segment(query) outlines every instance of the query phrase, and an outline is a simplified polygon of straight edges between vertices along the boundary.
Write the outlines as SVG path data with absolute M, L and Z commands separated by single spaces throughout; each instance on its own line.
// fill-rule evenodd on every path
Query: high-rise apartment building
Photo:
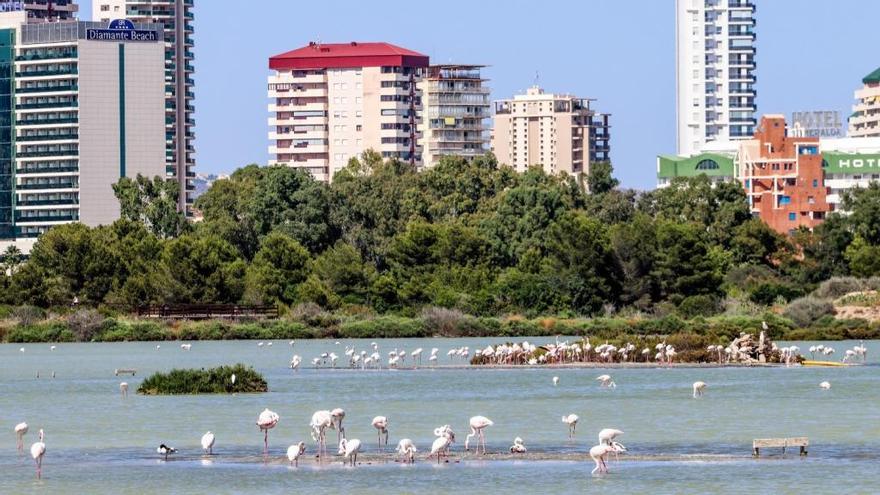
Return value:
M 428 56 L 387 43 L 369 43 L 321 44 L 313 42 L 304 47 L 271 57 L 268 65 L 273 74 L 268 77 L 269 117 L 270 163 L 307 169 L 317 180 L 330 181 L 335 172 L 345 167 L 349 159 L 368 149 L 373 149 L 385 158 L 397 158 L 419 166 L 422 159 L 417 130 L 422 104 L 418 86 L 420 72 L 429 66 Z
M 687 156 L 700 153 L 705 143 L 750 138 L 755 130 L 756 95 L 755 0 L 676 0 L 676 68 L 677 110 L 677 154 Z
M 495 101 L 494 129 L 492 135 L 492 148 L 499 161 L 509 165 L 520 171 L 525 171 L 528 167 L 539 165 L 549 174 L 565 173 L 578 176 L 589 173 L 590 162 L 610 161 L 610 132 L 609 115 L 597 113 L 590 108 L 590 100 L 569 95 L 545 93 L 543 89 L 535 86 L 527 90 L 526 95 L 516 95 L 513 99 Z
M 194 0 L 92 0 L 92 14 L 95 21 L 108 22 L 114 19 L 127 19 L 137 23 L 159 23 L 164 25 L 165 52 L 166 136 L 166 177 L 179 183 L 180 191 L 178 208 L 190 215 L 193 198 L 195 169 L 194 128 L 194 55 L 192 51 L 194 44 L 193 10 Z
M 423 76 L 418 86 L 421 91 L 423 114 L 419 128 L 422 146 L 423 165 L 431 168 L 443 155 L 454 155 L 470 159 L 488 152 L 489 136 L 485 122 L 490 116 L 489 88 L 485 86 L 480 70 L 484 66 L 476 65 L 433 65 L 423 71 Z
M 23 252 L 28 252 L 38 236 L 53 226 L 77 221 L 92 226 L 110 223 L 119 217 L 119 204 L 111 187 L 121 178 L 140 174 L 151 176 L 164 174 L 165 113 L 163 32 L 160 24 L 140 24 L 108 25 L 103 23 L 77 22 L 29 23 L 26 11 L 0 14 L 0 110 L 6 117 L 0 120 L 0 249 L 15 243 Z
M 848 136 L 853 137 L 880 137 L 880 67 L 878 69 L 869 74 L 862 79 L 863 87 L 855 91 L 855 98 L 857 102 L 853 107 L 853 113 L 849 119 L 849 127 Z
M 23 2 L 4 2 L 10 4 L 23 3 L 28 16 L 28 22 L 48 22 L 68 20 L 74 19 L 78 10 L 78 5 L 72 0 L 27 0 Z

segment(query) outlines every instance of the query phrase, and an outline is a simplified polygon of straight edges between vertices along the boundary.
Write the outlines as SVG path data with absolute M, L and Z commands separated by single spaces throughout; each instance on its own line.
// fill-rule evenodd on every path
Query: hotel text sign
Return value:
M 825 171 L 827 173 L 859 173 L 865 171 L 870 171 L 874 173 L 880 171 L 880 154 L 858 154 L 831 152 L 823 152 Z
M 839 111 L 810 111 L 806 112 L 792 112 L 792 123 L 802 128 L 805 132 L 805 137 L 838 137 L 842 136 L 842 123 Z
M 24 10 L 24 1 L 4 1 L 0 3 L 0 12 L 9 12 L 20 11 Z
M 111 21 L 107 29 L 86 29 L 86 39 L 98 41 L 123 41 L 146 42 L 155 42 L 159 40 L 157 31 L 151 30 L 138 30 L 131 21 L 123 19 Z

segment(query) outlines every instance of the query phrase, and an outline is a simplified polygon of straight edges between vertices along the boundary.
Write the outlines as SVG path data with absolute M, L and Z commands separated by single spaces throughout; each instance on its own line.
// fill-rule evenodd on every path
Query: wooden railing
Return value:
M 167 304 L 163 305 L 157 305 L 141 306 L 137 308 L 137 316 L 145 318 L 178 319 L 189 319 L 193 320 L 204 319 L 228 319 L 251 318 L 277 318 L 279 314 L 277 306 L 271 305 L 245 305 L 223 304 Z

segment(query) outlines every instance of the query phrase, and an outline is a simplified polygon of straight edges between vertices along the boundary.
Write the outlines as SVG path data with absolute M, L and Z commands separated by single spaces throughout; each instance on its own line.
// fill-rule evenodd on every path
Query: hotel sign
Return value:
M 839 137 L 843 135 L 843 127 L 839 111 L 808 111 L 806 112 L 792 112 L 792 120 L 794 125 L 799 127 L 804 130 L 806 137 Z
M 824 167 L 825 173 L 857 174 L 861 172 L 880 172 L 880 154 L 859 154 L 847 153 L 823 152 Z
M 23 11 L 25 8 L 23 1 L 4 1 L 0 3 L 0 13 L 4 12 L 8 12 Z
M 159 35 L 157 31 L 153 30 L 138 30 L 131 21 L 124 19 L 120 19 L 111 21 L 107 29 L 87 29 L 85 39 L 97 41 L 121 41 L 144 42 L 155 42 L 159 40 Z

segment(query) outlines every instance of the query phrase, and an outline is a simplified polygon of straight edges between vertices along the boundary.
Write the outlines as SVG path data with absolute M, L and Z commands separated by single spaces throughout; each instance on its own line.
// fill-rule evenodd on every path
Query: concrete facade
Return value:
M 880 137 L 880 68 L 862 78 L 863 87 L 855 91 L 854 96 L 857 102 L 853 107 L 853 113 L 849 119 L 849 125 L 848 136 L 853 137 Z
M 165 74 L 166 150 L 166 170 L 164 176 L 179 183 L 179 196 L 178 207 L 190 217 L 193 200 L 195 165 L 194 72 L 194 10 L 194 0 L 92 0 L 92 13 L 94 21 L 106 23 L 115 19 L 127 19 L 137 23 L 155 23 L 164 25 L 165 37 L 165 55 L 164 70 Z
M 345 44 L 313 44 L 269 58 L 269 65 L 273 73 L 268 77 L 270 159 L 269 164 L 281 164 L 307 170 L 317 180 L 329 182 L 335 173 L 346 166 L 348 161 L 368 149 L 376 150 L 384 158 L 397 158 L 420 167 L 422 156 L 417 127 L 422 111 L 421 96 L 417 86 L 423 68 L 428 67 L 428 57 L 407 49 L 384 43 L 351 43 Z
M 11 85 L 14 141 L 4 144 L 3 155 L 13 157 L 6 163 L 0 163 L 0 176 L 6 168 L 13 171 L 12 191 L 14 214 L 11 225 L 2 226 L 0 249 L 15 243 L 23 252 L 28 252 L 38 236 L 56 225 L 80 221 L 91 226 L 110 223 L 119 217 L 119 207 L 111 186 L 123 176 L 134 177 L 139 173 L 148 176 L 163 175 L 165 170 L 164 55 L 161 24 L 136 24 L 135 29 L 155 33 L 157 41 L 90 41 L 86 39 L 90 31 L 108 28 L 104 23 L 72 22 L 23 24 L 20 16 L 4 13 L 0 18 L 0 28 L 5 34 L 14 33 L 8 48 L 13 53 L 14 65 L 9 78 L 0 80 L 0 86 Z
M 676 0 L 676 77 L 677 155 L 691 156 L 704 151 L 707 143 L 751 138 L 755 128 L 756 97 L 755 0 Z
M 584 174 L 588 174 L 591 161 L 610 161 L 610 136 L 608 115 L 595 113 L 590 107 L 590 100 L 569 95 L 545 93 L 543 89 L 535 86 L 529 89 L 525 95 L 516 95 L 513 99 L 496 101 L 492 142 L 492 149 L 500 162 L 508 164 L 518 171 L 524 171 L 530 167 L 539 165 L 549 174 L 565 173 L 580 178 Z
M 432 66 L 426 69 L 421 80 L 418 84 L 424 109 L 419 128 L 419 134 L 421 138 L 424 168 L 432 167 L 442 156 L 449 155 L 471 158 L 484 154 L 488 151 L 490 135 L 484 121 L 490 116 L 489 88 L 485 86 L 480 70 L 484 66 L 474 65 L 459 65 L 450 64 Z

